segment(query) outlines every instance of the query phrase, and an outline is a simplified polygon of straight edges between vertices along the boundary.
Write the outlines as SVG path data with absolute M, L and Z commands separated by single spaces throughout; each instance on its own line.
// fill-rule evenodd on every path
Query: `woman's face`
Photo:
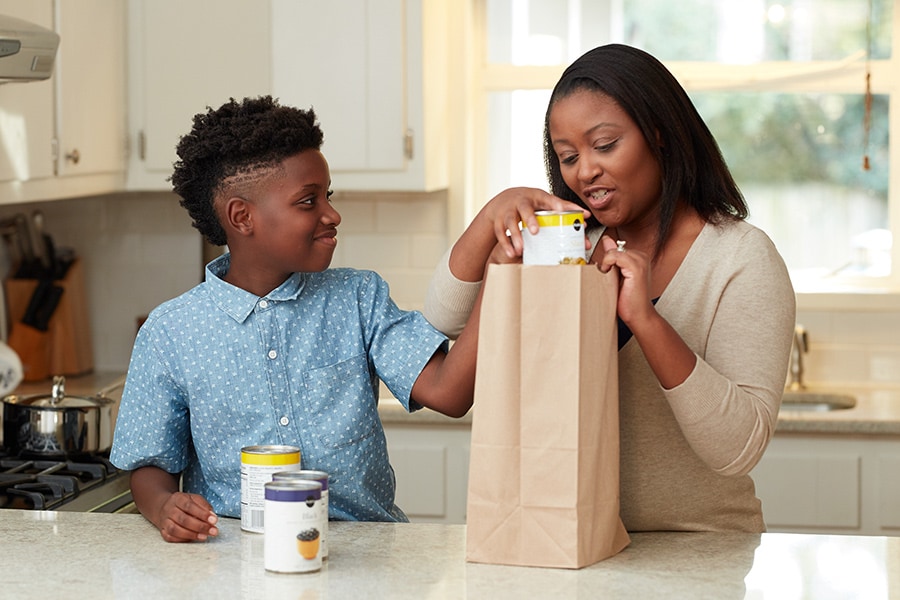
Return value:
M 597 91 L 579 90 L 555 102 L 549 114 L 549 132 L 553 149 L 558 158 L 563 179 L 568 187 L 583 200 L 598 221 L 608 227 L 655 222 L 661 189 L 661 172 L 659 164 L 636 124 L 613 99 Z

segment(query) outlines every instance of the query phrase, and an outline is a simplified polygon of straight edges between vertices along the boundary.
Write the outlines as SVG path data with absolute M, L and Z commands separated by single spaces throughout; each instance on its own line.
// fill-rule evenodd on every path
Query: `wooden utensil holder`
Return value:
M 23 365 L 24 381 L 40 381 L 55 375 L 80 375 L 93 371 L 93 352 L 83 270 L 80 260 L 76 259 L 67 270 L 65 277 L 52 283 L 65 288 L 58 305 L 49 321 L 47 331 L 42 331 L 21 322 L 32 295 L 38 284 L 38 280 L 9 278 L 5 282 L 8 315 L 11 323 L 8 344 L 18 355 Z

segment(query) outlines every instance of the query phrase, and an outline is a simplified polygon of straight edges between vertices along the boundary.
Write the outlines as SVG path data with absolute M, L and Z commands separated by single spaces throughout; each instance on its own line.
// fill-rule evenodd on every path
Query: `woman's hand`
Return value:
M 603 235 L 600 241 L 603 251 L 602 259 L 598 263 L 600 270 L 605 273 L 609 271 L 612 266 L 618 266 L 622 278 L 618 297 L 617 308 L 618 315 L 628 327 L 634 330 L 633 325 L 647 319 L 655 312 L 649 292 L 651 271 L 649 258 L 644 252 L 625 248 L 619 249 L 616 241 L 607 235 Z
M 476 218 L 485 220 L 491 224 L 495 239 L 501 250 L 511 260 L 522 256 L 523 242 L 519 224 L 522 223 L 533 235 L 540 229 L 534 212 L 541 210 L 562 211 L 582 211 L 586 220 L 591 216 L 590 211 L 574 203 L 563 200 L 540 189 L 519 187 L 505 190 L 497 195 L 488 202 Z

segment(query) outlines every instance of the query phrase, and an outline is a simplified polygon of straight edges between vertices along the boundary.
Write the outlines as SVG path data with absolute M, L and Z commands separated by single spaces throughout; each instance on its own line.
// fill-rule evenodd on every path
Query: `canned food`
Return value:
M 296 469 L 300 469 L 300 449 L 294 446 L 278 445 L 259 445 L 242 448 L 241 453 L 241 528 L 246 531 L 260 533 L 264 532 L 264 484 L 272 480 L 272 474 L 276 472 Z
M 273 474 L 272 481 L 316 481 L 322 485 L 322 493 L 318 508 L 320 515 L 321 549 L 322 559 L 328 559 L 328 536 L 329 508 L 328 473 L 317 470 L 293 470 Z
M 264 562 L 266 570 L 283 573 L 301 573 L 319 571 L 322 565 L 320 519 L 319 505 L 323 488 L 319 482 L 311 480 L 305 481 L 272 481 L 264 484 L 266 530 L 264 536 Z
M 523 264 L 530 265 L 585 264 L 585 223 L 582 211 L 536 211 L 535 216 L 540 228 L 538 233 L 533 235 L 527 228 L 523 227 Z

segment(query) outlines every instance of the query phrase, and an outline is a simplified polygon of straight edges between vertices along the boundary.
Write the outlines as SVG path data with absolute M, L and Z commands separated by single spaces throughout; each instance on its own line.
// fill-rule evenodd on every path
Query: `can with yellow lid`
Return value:
M 299 469 L 301 459 L 299 447 L 284 445 L 258 445 L 241 448 L 241 528 L 247 532 L 264 533 L 264 506 L 265 498 L 264 485 L 272 479 L 272 475 L 276 472 Z
M 527 228 L 522 228 L 523 244 L 523 265 L 585 264 L 585 221 L 582 211 L 536 211 L 535 216 L 540 228 L 537 234 L 532 235 Z

